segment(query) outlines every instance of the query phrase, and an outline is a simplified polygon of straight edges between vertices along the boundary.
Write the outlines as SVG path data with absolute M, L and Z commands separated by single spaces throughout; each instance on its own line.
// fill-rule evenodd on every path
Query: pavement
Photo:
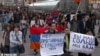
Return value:
M 20 55 L 23 56 L 40 56 L 40 54 L 34 55 L 34 51 L 30 49 L 29 44 L 30 46 L 30 41 L 28 35 L 29 37 L 29 33 L 28 32 L 26 39 L 26 43 L 24 43 L 25 49 L 25 53 Z M 100 45 L 97 47 L 96 46 L 95 52 L 94 50 L 93 56 L 100 56 Z M 0 26 L 0 44 L 2 40 L 2 38 L 1 40 L 2 36 L 1 25 Z M 72 52 L 73 56 L 78 56 L 77 53 L 73 53 Z M 100 38 L 98 38 L 99 44 L 100 42 Z

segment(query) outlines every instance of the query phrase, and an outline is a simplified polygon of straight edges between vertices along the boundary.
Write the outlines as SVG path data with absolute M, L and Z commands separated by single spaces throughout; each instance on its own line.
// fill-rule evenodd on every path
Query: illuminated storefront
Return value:
M 100 9 L 100 0 L 89 0 L 89 5 L 92 7 L 90 8 L 96 9 Z
M 89 0 L 89 4 L 100 3 L 100 0 Z

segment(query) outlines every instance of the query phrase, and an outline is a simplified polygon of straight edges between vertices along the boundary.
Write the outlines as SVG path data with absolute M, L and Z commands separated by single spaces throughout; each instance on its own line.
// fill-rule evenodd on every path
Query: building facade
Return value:
M 88 9 L 88 0 L 81 0 L 79 4 L 73 2 L 75 1 L 72 0 L 62 0 L 59 2 L 58 9 L 61 11 L 72 11 L 76 12 L 77 11 L 86 12 Z
M 42 0 L 24 0 L 24 5 L 27 6 L 25 5 L 29 4 L 40 1 Z
M 100 0 L 81 0 L 80 5 L 76 3 L 73 2 L 73 0 L 59 0 L 61 1 L 57 4 L 56 9 L 56 10 L 63 11 L 71 11 L 69 10 L 80 11 L 84 12 L 88 11 L 89 7 L 89 5 L 90 5 L 94 3 L 100 3 Z M 2 5 L 13 6 L 24 6 L 28 4 L 30 4 L 34 2 L 42 1 L 46 1 L 44 0 L 0 0 L 0 3 L 4 4 Z M 49 0 L 47 0 L 47 1 L 48 1 Z M 100 7 L 100 6 L 99 5 L 99 7 Z

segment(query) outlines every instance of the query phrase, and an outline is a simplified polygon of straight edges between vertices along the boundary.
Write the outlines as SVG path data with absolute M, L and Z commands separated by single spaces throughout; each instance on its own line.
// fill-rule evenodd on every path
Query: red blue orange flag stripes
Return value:
M 42 28 L 30 27 L 29 31 L 30 29 L 30 37 L 29 35 L 30 39 L 30 48 L 34 50 L 36 50 L 40 49 L 40 34 L 43 34 L 44 32 L 47 28 Z
M 40 49 L 40 35 L 44 33 L 48 28 L 46 27 L 40 27 L 38 28 L 34 27 L 30 27 L 29 32 L 30 30 L 30 37 L 29 35 L 30 41 L 30 49 L 36 50 Z M 62 28 L 58 26 L 55 28 L 59 31 L 57 32 L 62 32 Z

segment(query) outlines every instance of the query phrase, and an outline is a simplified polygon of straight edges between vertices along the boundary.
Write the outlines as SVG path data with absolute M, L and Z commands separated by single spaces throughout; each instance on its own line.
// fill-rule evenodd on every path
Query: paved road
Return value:
M 29 43 L 30 43 L 28 35 L 27 36 L 26 40 L 27 38 L 27 42 L 23 45 L 25 45 L 25 48 L 26 50 L 24 54 L 21 54 L 21 56 L 35 56 L 35 55 L 32 54 L 34 53 L 33 50 L 32 51 L 29 47 Z M 96 46 L 96 49 L 94 53 L 93 52 L 93 56 L 100 56 L 100 44 L 97 48 Z M 0 42 L 1 40 L 1 34 L 2 36 L 1 25 L 0 27 Z M 73 53 L 73 56 L 77 56 L 77 53 Z M 99 43 L 100 43 L 100 39 L 98 38 Z M 41 56 L 39 54 L 37 55 L 36 56 Z

